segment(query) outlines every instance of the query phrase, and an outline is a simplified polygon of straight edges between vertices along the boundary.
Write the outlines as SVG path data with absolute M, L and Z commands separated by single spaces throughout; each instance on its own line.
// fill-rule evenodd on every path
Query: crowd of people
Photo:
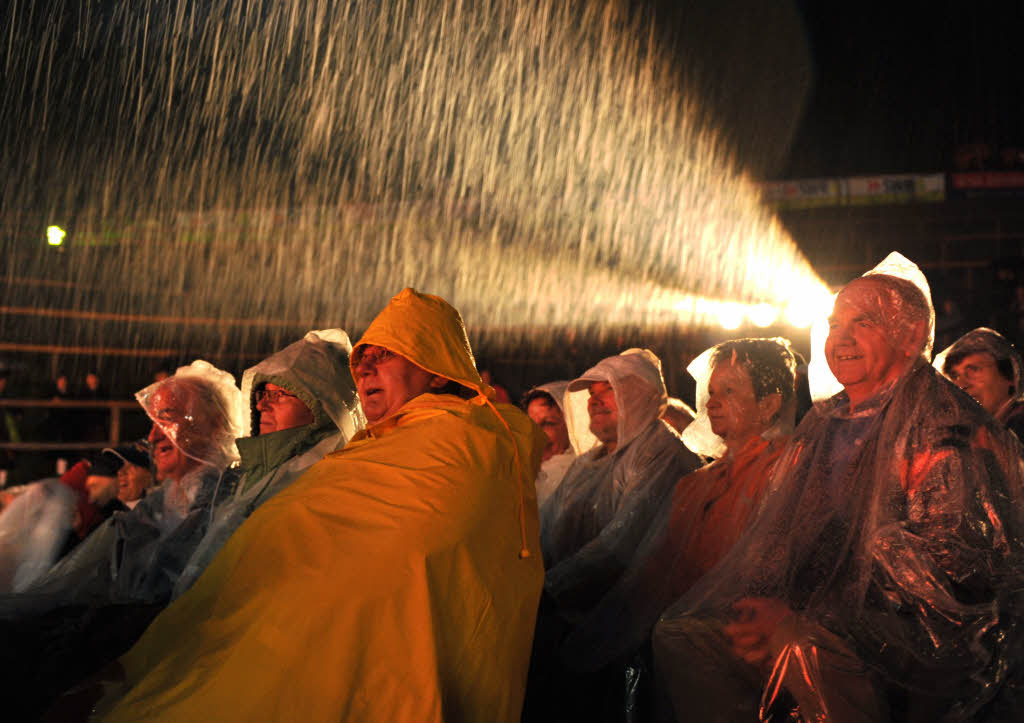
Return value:
M 924 275 L 896 254 L 837 294 L 822 343 L 806 366 L 785 339 L 735 339 L 716 345 L 688 365 L 697 390 L 694 408 L 668 396 L 658 356 L 638 347 L 605 358 L 575 379 L 551 381 L 527 391 L 518 406 L 505 402 L 479 372 L 459 313 L 443 299 L 408 289 L 395 296 L 354 346 L 341 329 L 315 331 L 244 372 L 239 389 L 232 376 L 200 360 L 136 393 L 153 426 L 146 442 L 112 449 L 0 499 L 0 619 L 5 707 L 17 719 L 81 720 L 622 721 L 1012 721 L 1024 714 L 1024 461 L 1024 364 L 1012 344 L 991 328 L 975 329 L 931 359 L 936 319 Z

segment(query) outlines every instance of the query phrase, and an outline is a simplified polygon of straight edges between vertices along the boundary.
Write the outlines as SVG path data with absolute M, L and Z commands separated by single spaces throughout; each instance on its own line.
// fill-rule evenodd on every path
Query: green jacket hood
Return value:
M 330 427 L 342 432 L 344 442 L 351 438 L 363 423 L 353 380 L 348 368 L 348 360 L 352 348 L 347 334 L 338 328 L 308 332 L 304 337 L 245 371 L 242 378 L 241 392 L 250 412 L 247 423 L 246 437 L 258 432 L 257 415 L 254 392 L 260 385 L 268 382 L 284 388 L 302 400 L 313 413 L 314 423 L 308 426 L 311 432 Z

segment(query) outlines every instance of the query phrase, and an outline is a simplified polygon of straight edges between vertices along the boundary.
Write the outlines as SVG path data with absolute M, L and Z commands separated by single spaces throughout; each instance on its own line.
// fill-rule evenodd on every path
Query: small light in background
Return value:
M 52 225 L 46 228 L 47 243 L 51 246 L 61 246 L 66 236 L 66 232 L 58 226 Z

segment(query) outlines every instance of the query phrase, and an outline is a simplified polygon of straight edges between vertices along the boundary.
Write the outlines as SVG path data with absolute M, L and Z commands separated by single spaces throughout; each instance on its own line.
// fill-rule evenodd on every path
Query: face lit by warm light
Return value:
M 771 420 L 771 416 L 767 408 L 757 400 L 749 373 L 742 367 L 727 359 L 717 364 L 710 375 L 708 387 L 708 399 L 706 407 L 713 432 L 724 440 L 728 448 L 738 446 L 747 440 L 764 432 Z
M 832 314 L 829 319 L 829 333 L 825 343 L 825 354 L 829 368 L 848 394 L 852 408 L 872 397 L 900 375 L 909 357 L 903 345 L 909 342 L 905 339 L 893 339 L 881 317 L 879 306 L 891 303 L 885 295 L 879 293 L 877 286 L 880 282 L 868 279 L 858 279 L 846 286 L 837 296 Z
M 354 352 L 352 370 L 363 411 L 368 421 L 373 424 L 393 414 L 409 401 L 422 394 L 438 390 L 448 382 L 444 377 L 434 375 L 401 356 L 381 347 L 372 345 L 360 345 Z
M 588 412 L 590 417 L 590 430 L 605 447 L 608 452 L 613 452 L 617 446 L 618 434 L 618 409 L 613 388 L 608 382 L 592 382 L 589 386 Z
M 544 396 L 539 396 L 530 401 L 527 407 L 527 414 L 542 430 L 546 436 L 548 441 L 542 453 L 542 462 L 566 451 L 570 445 L 567 426 L 563 415 L 558 405 L 549 398 Z
M 995 414 L 1011 396 L 1013 388 L 1012 382 L 1000 373 L 996 360 L 991 354 L 982 352 L 967 355 L 953 366 L 948 376 L 956 384 L 976 400 L 991 414 Z
M 126 503 L 140 499 L 148 488 L 153 485 L 153 476 L 147 468 L 136 465 L 126 461 L 119 469 L 117 473 L 118 490 L 116 495 L 120 501 Z
M 196 426 L 186 415 L 188 390 L 167 382 L 153 393 L 149 411 L 155 420 L 148 438 L 150 445 L 152 458 L 158 480 L 180 480 L 184 474 L 200 465 L 200 462 L 184 453 L 178 446 L 189 444 L 182 437 L 187 436 L 183 431 Z
M 290 393 L 287 389 L 271 383 L 266 383 L 261 390 L 256 391 L 257 402 L 255 407 L 259 413 L 259 434 L 266 434 L 308 425 L 313 423 L 314 415 L 307 405 L 300 399 Z

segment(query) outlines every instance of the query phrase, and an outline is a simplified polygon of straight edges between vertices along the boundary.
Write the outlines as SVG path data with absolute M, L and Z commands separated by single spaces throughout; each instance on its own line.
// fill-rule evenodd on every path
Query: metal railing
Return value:
M 16 399 L 0 399 L 0 409 L 29 409 L 38 408 L 78 410 L 87 409 L 107 410 L 110 414 L 109 423 L 109 439 L 105 440 L 65 442 L 0 442 L 0 450 L 25 451 L 67 451 L 86 450 L 117 446 L 121 440 L 121 416 L 123 411 L 140 410 L 139 402 L 123 400 L 71 401 L 59 400 Z

